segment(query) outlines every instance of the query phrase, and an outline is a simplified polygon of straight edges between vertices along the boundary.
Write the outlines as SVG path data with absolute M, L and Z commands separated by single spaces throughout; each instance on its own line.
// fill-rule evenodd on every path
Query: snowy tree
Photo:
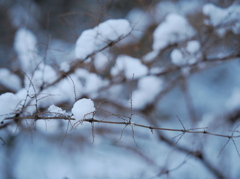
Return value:
M 174 1 L 142 1 L 138 0 L 130 1 L 74 1 L 39 1 L 35 0 L 17 1 L 10 0 L 0 2 L 2 29 L 0 33 L 0 52 L 1 56 L 0 67 L 0 117 L 1 163 L 0 178 L 70 178 L 235 178 L 239 178 L 240 156 L 240 121 L 240 82 L 238 78 L 240 51 L 240 5 L 238 1 L 188 1 L 184 0 Z

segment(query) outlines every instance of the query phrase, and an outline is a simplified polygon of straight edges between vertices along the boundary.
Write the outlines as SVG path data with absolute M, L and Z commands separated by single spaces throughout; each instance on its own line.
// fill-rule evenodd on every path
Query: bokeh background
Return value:
M 83 94 L 77 98 L 94 98 L 95 106 L 104 100 L 108 100 L 101 105 L 102 109 L 109 111 L 113 114 L 131 115 L 131 94 L 138 86 L 138 78 L 130 80 L 121 76 L 115 77 L 111 75 L 111 69 L 114 65 L 118 56 L 125 55 L 140 59 L 149 69 L 149 74 L 161 78 L 164 82 L 164 87 L 152 102 L 141 109 L 133 109 L 134 116 L 133 122 L 160 127 L 179 129 L 205 130 L 215 133 L 226 135 L 232 135 L 234 130 L 239 123 L 240 109 L 240 79 L 239 75 L 240 21 L 236 18 L 231 21 L 224 21 L 226 17 L 231 17 L 231 13 L 239 15 L 239 2 L 235 0 L 208 0 L 202 1 L 172 0 L 168 1 L 160 0 L 44 0 L 0 0 L 0 20 L 1 24 L 0 33 L 0 95 L 8 92 L 17 93 L 26 87 L 26 77 L 23 72 L 19 55 L 15 48 L 16 40 L 16 35 L 19 29 L 24 28 L 32 32 L 37 40 L 34 52 L 41 57 L 42 61 L 60 73 L 60 67 L 63 62 L 70 63 L 76 61 L 74 50 L 76 45 L 76 41 L 84 30 L 93 28 L 109 19 L 127 19 L 134 28 L 129 37 L 107 49 L 104 53 L 108 60 L 104 68 L 99 71 L 94 64 L 95 55 L 88 63 L 81 64 L 80 67 L 104 80 L 109 80 L 109 85 L 98 89 L 97 95 Z M 7 179 L 49 179 L 53 178 L 64 179 L 75 179 L 84 178 L 89 179 L 112 178 L 117 179 L 144 178 L 229 178 L 236 179 L 240 177 L 239 166 L 240 162 L 239 147 L 239 138 L 231 140 L 227 138 L 198 134 L 184 134 L 177 132 L 154 130 L 121 125 L 107 124 L 98 124 L 84 123 L 73 129 L 74 122 L 70 123 L 65 120 L 26 120 L 20 121 L 8 120 L 0 125 L 0 135 L 5 142 L 0 148 L 0 178 Z M 196 32 L 194 39 L 200 41 L 202 57 L 198 65 L 186 64 L 182 66 L 175 64 L 171 61 L 171 54 L 175 48 L 180 49 L 186 46 L 186 41 L 169 44 L 151 61 L 144 60 L 144 56 L 152 51 L 154 39 L 153 34 L 156 29 L 171 12 L 185 17 Z M 214 5 L 212 17 L 223 21 L 218 24 L 207 24 L 205 20 L 211 18 L 203 10 L 209 2 Z M 100 110 L 95 116 L 99 119 L 118 121 L 120 118 Z M 55 104 L 70 112 L 73 105 L 72 99 Z M 16 83 L 10 85 L 3 80 L 9 77 L 5 74 L 7 68 L 7 74 L 14 75 L 18 79 Z M 87 83 L 87 77 L 78 80 L 83 84 Z M 41 107 L 40 111 L 46 111 L 48 107 Z M 239 135 L 239 128 L 233 133 Z M 23 39 L 22 46 L 27 44 Z M 230 11 L 226 11 L 229 7 L 233 7 Z

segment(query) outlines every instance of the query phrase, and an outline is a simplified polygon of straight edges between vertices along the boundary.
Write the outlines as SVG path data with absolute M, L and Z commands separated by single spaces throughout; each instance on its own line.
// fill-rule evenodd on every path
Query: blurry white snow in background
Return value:
M 14 47 L 18 55 L 21 65 L 22 70 L 26 73 L 32 73 L 35 69 L 40 61 L 40 56 L 38 55 L 37 44 L 37 40 L 35 36 L 31 31 L 24 28 L 19 28 L 15 36 Z
M 114 76 L 121 74 L 122 71 L 124 76 L 124 77 L 128 79 L 132 79 L 134 74 L 135 79 L 136 78 L 143 76 L 144 76 L 148 73 L 148 69 L 144 64 L 143 65 L 139 59 L 135 58 L 125 55 L 121 55 L 116 59 L 116 63 L 115 65 L 111 70 L 111 75 Z
M 217 28 L 216 29 L 217 31 L 219 36 L 223 37 L 226 33 L 227 31 L 231 31 L 236 34 L 239 34 L 240 32 L 240 17 L 239 19 L 240 13 L 240 5 L 236 4 L 233 4 L 227 8 L 222 8 L 210 3 L 203 5 L 203 13 L 207 16 L 204 21 L 204 22 L 206 25 L 210 25 Z
M 172 63 L 176 65 L 183 65 L 192 64 L 196 62 L 200 59 L 202 55 L 200 49 L 200 43 L 198 41 L 194 40 L 190 41 L 188 41 L 186 47 L 183 46 L 177 49 L 175 49 L 170 53 Z
M 111 56 L 109 55 L 111 54 L 107 55 L 103 53 L 97 53 L 95 56 L 94 61 L 94 65 L 97 71 L 98 72 L 100 73 L 107 69 L 108 63 L 109 63 L 109 59 Z
M 62 110 L 60 107 L 53 105 L 51 105 L 48 109 L 49 112 L 56 116 L 63 115 L 67 114 L 66 113 L 66 110 Z
M 136 90 L 134 90 L 132 95 L 133 107 L 135 109 L 143 109 L 147 104 L 152 103 L 155 99 L 158 93 L 162 90 L 163 86 L 163 81 L 161 78 L 154 76 L 147 76 L 142 78 L 138 81 L 138 85 Z
M 19 77 L 19 76 L 16 75 L 12 73 L 6 68 L 0 68 L 0 84 L 1 84 L 9 89 L 13 91 L 17 91 L 21 89 L 21 81 Z
M 15 112 L 23 106 L 19 105 L 21 104 L 21 99 L 17 97 L 17 96 L 12 93 L 5 93 L 1 95 L 0 96 L 0 122 L 1 122 L 7 117 L 12 117 L 17 113 Z
M 154 51 L 160 51 L 167 46 L 176 43 L 185 41 L 193 37 L 196 33 L 192 26 L 189 24 L 186 18 L 180 15 L 171 13 L 173 14 L 168 14 L 164 21 L 160 24 L 158 26 L 155 30 L 153 34 L 154 44 L 153 42 L 153 47 L 152 47 Z
M 80 59 L 80 60 L 84 60 L 87 56 L 92 54 L 107 46 L 108 46 L 109 43 L 116 41 L 130 33 L 132 28 L 131 28 L 130 24 L 127 20 L 123 19 L 118 19 L 116 20 L 112 19 L 101 23 L 96 27 L 95 28 L 83 31 L 76 43 L 75 53 L 76 57 Z

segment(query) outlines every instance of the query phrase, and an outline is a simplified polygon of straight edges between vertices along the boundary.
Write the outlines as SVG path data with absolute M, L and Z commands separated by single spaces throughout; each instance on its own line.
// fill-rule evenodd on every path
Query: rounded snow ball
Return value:
M 71 110 L 76 120 L 80 120 L 84 119 L 85 116 L 95 111 L 94 102 L 90 99 L 82 98 L 84 99 L 81 99 L 74 103 L 72 110 Z

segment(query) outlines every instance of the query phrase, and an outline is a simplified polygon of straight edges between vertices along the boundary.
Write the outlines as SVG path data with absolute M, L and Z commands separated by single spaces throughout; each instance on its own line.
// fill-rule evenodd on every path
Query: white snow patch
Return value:
M 181 47 L 178 49 L 174 49 L 171 53 L 170 55 L 172 63 L 176 65 L 181 65 L 192 64 L 198 61 L 202 56 L 202 54 L 200 50 L 200 44 L 197 40 L 194 40 L 187 42 L 186 47 Z
M 102 72 L 102 71 L 106 70 L 107 66 L 109 62 L 109 57 L 106 55 L 102 53 L 97 53 L 95 56 L 94 60 L 94 64 L 95 68 L 98 72 Z
M 17 110 L 20 109 L 21 105 L 20 106 L 21 99 L 17 97 L 17 96 L 12 93 L 5 93 L 1 95 L 0 96 L 0 122 L 2 122 L 5 118 L 14 116 L 15 113 L 16 115 Z
M 193 37 L 196 33 L 192 26 L 190 25 L 185 17 L 183 17 L 177 14 L 172 13 L 172 14 L 167 15 L 165 21 L 160 24 L 159 25 L 155 30 L 153 34 L 154 41 L 153 46 L 153 50 L 155 51 L 159 51 L 168 46 L 169 45 L 183 41 L 185 41 Z
M 126 18 L 130 23 L 132 25 L 133 29 L 131 32 L 131 36 L 127 36 L 129 37 L 123 39 L 120 43 L 120 45 L 131 44 L 136 43 L 139 41 L 135 39 L 141 39 L 143 36 L 147 28 L 152 24 L 153 24 L 153 19 L 147 11 L 144 11 L 138 8 L 134 8 L 127 14 Z
M 174 49 L 171 53 L 170 58 L 171 56 L 172 63 L 179 65 L 183 65 L 184 63 L 184 58 L 182 52 L 178 49 Z
M 145 55 L 144 54 L 143 61 L 149 63 L 147 62 L 151 62 L 158 56 L 159 52 L 157 51 L 154 51 L 150 52 Z
M 218 7 L 213 4 L 209 3 L 208 3 L 203 6 L 203 12 L 208 18 L 209 19 L 205 19 L 204 22 L 206 25 L 210 25 L 214 27 L 216 27 L 216 31 L 217 31 L 219 36 L 222 37 L 224 36 L 227 31 L 231 31 L 236 34 L 239 34 L 240 32 L 240 17 L 239 19 L 240 13 L 240 5 L 234 4 L 230 6 L 227 8 L 222 8 Z
M 66 103 L 73 103 L 75 100 L 75 95 L 76 93 L 76 98 L 78 98 L 83 94 L 82 91 L 83 88 L 76 74 L 71 74 L 70 76 L 62 80 L 58 83 L 55 85 L 48 88 L 43 91 L 39 97 L 40 99 L 41 97 L 44 98 L 39 101 L 39 106 L 47 108 L 45 107 L 47 107 L 52 104 Z M 74 89 L 75 86 L 75 91 Z M 46 96 L 45 98 L 43 97 Z
M 148 73 L 148 69 L 144 64 L 143 65 L 139 59 L 135 58 L 125 55 L 121 55 L 116 59 L 116 63 L 115 65 L 111 70 L 111 75 L 114 76 L 119 75 L 122 71 L 127 79 L 132 79 L 134 73 L 134 77 L 138 78 L 139 77 L 144 76 Z
M 31 82 L 34 85 L 36 91 L 37 93 L 39 89 L 43 84 L 45 85 L 50 84 L 56 80 L 58 76 L 57 73 L 51 66 L 43 64 L 40 64 L 38 67 L 38 68 L 34 73 L 30 83 L 28 76 L 27 78 L 26 76 L 24 81 L 26 89 L 29 85 Z
M 20 90 L 21 86 L 21 82 L 20 78 L 16 75 L 10 72 L 8 69 L 4 68 L 0 68 L 0 84 L 1 84 L 11 90 L 16 91 Z
M 129 22 L 126 20 L 122 19 L 118 19 L 116 20 L 108 20 L 100 24 L 96 27 L 92 29 L 86 30 L 81 34 L 76 43 L 75 53 L 76 57 L 82 60 L 84 60 L 87 56 L 92 54 L 102 49 L 107 46 L 110 43 L 120 39 L 130 33 L 132 29 Z
M 193 41 L 189 41 L 187 44 L 186 49 L 189 53 L 194 54 L 192 53 L 197 53 L 200 49 L 201 46 L 200 45 L 199 41 L 195 40 L 191 40 Z
M 153 102 L 158 94 L 162 89 L 163 85 L 163 82 L 161 78 L 154 76 L 148 76 L 140 79 L 138 83 L 138 87 L 137 89 L 133 91 L 132 98 L 133 104 L 133 108 L 138 109 L 142 109 L 148 104 Z
M 64 72 L 68 72 L 70 70 L 70 66 L 68 62 L 65 61 L 61 63 L 60 66 L 60 70 Z
M 37 66 L 40 61 L 40 57 L 37 54 L 37 48 L 36 50 L 37 44 L 37 40 L 34 34 L 30 31 L 24 28 L 22 28 L 18 30 L 15 36 L 14 47 L 16 51 L 18 54 L 21 65 L 21 68 L 27 73 L 33 72 L 33 71 Z
M 72 112 L 76 120 L 81 120 L 85 118 L 90 114 L 95 111 L 95 109 L 93 101 L 90 99 L 82 98 L 84 99 L 81 99 L 74 103 L 74 105 L 72 109 Z
M 65 115 L 66 113 L 66 111 L 61 109 L 60 107 L 53 105 L 51 105 L 48 109 L 49 112 L 54 114 L 58 116 L 59 115 Z
M 85 69 L 84 69 L 78 68 L 75 73 L 82 85 L 82 87 L 81 91 L 83 95 L 87 95 L 91 98 L 94 98 L 98 96 L 99 95 L 98 90 L 100 88 L 108 84 L 109 82 L 108 80 L 104 80 L 98 75 L 94 73 L 90 73 Z
M 150 70 L 150 74 L 155 75 L 164 71 L 165 68 L 161 67 L 152 67 Z

